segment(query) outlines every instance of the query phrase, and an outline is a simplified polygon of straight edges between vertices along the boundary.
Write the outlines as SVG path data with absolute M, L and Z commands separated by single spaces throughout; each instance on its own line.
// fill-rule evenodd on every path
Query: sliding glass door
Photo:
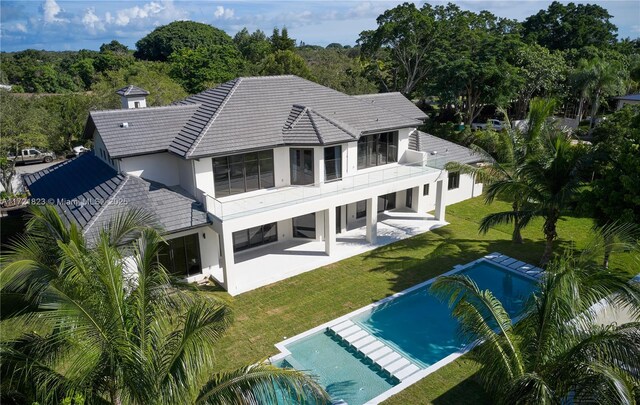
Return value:
M 314 162 L 313 149 L 297 149 L 292 148 L 290 151 L 291 185 L 306 185 L 314 183 Z
M 198 237 L 198 233 L 168 240 L 166 245 L 161 246 L 158 256 L 159 261 L 167 270 L 172 275 L 180 277 L 188 277 L 202 273 Z

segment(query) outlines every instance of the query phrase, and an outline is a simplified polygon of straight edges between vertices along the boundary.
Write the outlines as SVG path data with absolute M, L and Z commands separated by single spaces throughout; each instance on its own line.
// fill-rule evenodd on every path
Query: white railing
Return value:
M 397 164 L 390 167 L 366 170 L 366 172 L 323 183 L 300 186 L 288 186 L 275 189 L 262 190 L 255 195 L 244 195 L 240 194 L 219 199 L 200 191 L 207 211 L 219 219 L 224 220 L 240 217 L 274 208 L 322 198 L 346 192 L 355 191 L 379 185 L 391 183 L 401 180 L 440 171 L 445 164 L 434 157 L 429 157 L 429 163 L 425 160 L 419 162 L 407 164 Z

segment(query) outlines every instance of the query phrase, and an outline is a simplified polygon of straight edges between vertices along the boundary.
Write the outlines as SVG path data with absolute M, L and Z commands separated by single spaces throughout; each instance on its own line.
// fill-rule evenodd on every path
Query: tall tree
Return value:
M 246 28 L 244 28 L 235 35 L 233 40 L 238 49 L 246 60 L 252 64 L 256 64 L 265 58 L 271 51 L 271 43 L 263 31 L 257 30 L 250 34 Z
M 583 202 L 601 227 L 610 226 L 615 223 L 630 223 L 640 225 L 640 159 L 640 107 L 627 106 L 614 114 L 609 116 L 607 120 L 595 128 L 593 133 L 595 145 L 594 157 L 595 165 L 593 170 L 597 175 L 588 191 L 583 194 Z M 604 262 L 608 263 L 608 255 L 605 255 Z
M 218 45 L 207 47 L 199 47 L 195 49 L 190 49 L 184 48 L 175 52 L 168 58 L 171 65 L 171 76 L 182 84 L 186 91 L 190 93 L 197 93 L 221 83 L 232 79 L 238 76 L 243 69 L 244 63 L 241 55 L 235 46 L 225 45 Z
M 304 78 L 311 79 L 312 77 L 311 73 L 304 59 L 299 55 L 293 51 L 289 50 L 277 51 L 264 58 L 260 65 L 259 72 L 263 75 L 276 75 L 293 74 Z
M 272 52 L 283 51 L 294 51 L 295 49 L 296 40 L 289 37 L 287 28 L 283 27 L 281 31 L 277 28 L 274 28 L 270 40 L 272 47 Z
M 566 402 L 569 397 L 573 403 L 634 404 L 640 379 L 636 366 L 640 363 L 640 321 L 603 326 L 599 324 L 594 306 L 602 308 L 607 306 L 627 308 L 637 317 L 640 313 L 640 284 L 631 284 L 621 271 L 609 271 L 593 264 L 592 255 L 584 257 L 567 255 L 551 263 L 539 286 L 539 291 L 525 308 L 522 318 L 515 327 L 506 309 L 507 303 L 500 303 L 489 290 L 482 291 L 469 277 L 457 275 L 440 277 L 432 284 L 432 291 L 448 302 L 461 325 L 462 335 L 471 342 L 478 340 L 482 342 L 474 351 L 482 365 L 479 374 L 484 387 L 491 393 L 498 404 L 558 404 Z
M 221 30 L 210 25 L 191 21 L 175 21 L 167 25 L 160 26 L 136 43 L 137 50 L 135 56 L 140 59 L 156 61 L 166 61 L 172 53 L 183 48 L 194 49 L 200 46 L 207 47 L 218 45 L 232 45 L 232 41 L 231 37 Z
M 455 28 L 450 45 L 442 50 L 443 55 L 438 62 L 431 88 L 435 90 L 442 102 L 459 105 L 469 126 L 480 114 L 486 105 L 504 105 L 513 99 L 520 84 L 519 70 L 509 62 L 511 55 L 518 49 L 520 42 L 515 32 L 515 22 L 499 18 L 488 12 L 484 11 L 478 14 L 466 11 L 452 10 L 448 18 L 449 24 Z
M 163 242 L 157 231 L 143 225 L 151 218 L 139 210 L 124 213 L 106 227 L 95 241 L 86 240 L 74 225 L 67 229 L 53 207 L 35 212 L 26 237 L 14 245 L 9 264 L 2 269 L 2 290 L 25 302 L 25 308 L 10 313 L 3 307 L 3 318 L 22 333 L 0 344 L 4 369 L 16 381 L 33 389 L 40 403 L 57 403 L 62 397 L 80 393 L 89 403 L 132 404 L 163 404 L 276 403 L 283 394 L 293 401 L 326 400 L 327 396 L 318 384 L 301 372 L 258 363 L 223 373 L 215 368 L 214 345 L 231 323 L 231 312 L 226 302 L 172 287 L 168 273 L 157 260 Z M 125 262 L 133 266 L 135 278 L 125 266 Z M 137 239 L 127 243 L 127 235 Z
M 590 45 L 602 48 L 612 46 L 616 41 L 618 28 L 610 21 L 612 17 L 606 9 L 596 4 L 578 4 L 570 3 L 565 5 L 555 0 L 546 10 L 541 10 L 536 14 L 527 18 L 523 23 L 523 36 L 528 41 L 535 42 L 551 50 L 561 50 L 582 48 Z
M 520 119 L 524 118 L 527 113 L 527 108 L 530 102 L 533 97 L 554 97 L 563 95 L 563 87 L 568 72 L 568 68 L 561 52 L 557 51 L 551 51 L 537 44 L 525 45 L 523 44 L 515 53 L 512 64 L 518 68 L 518 75 L 521 79 L 517 100 L 515 107 L 515 118 Z
M 570 137 L 559 129 L 554 121 L 548 119 L 552 109 L 539 109 L 539 115 L 533 119 L 539 123 L 527 144 L 521 160 L 514 169 L 514 175 L 506 179 L 494 182 L 487 187 L 486 194 L 489 202 L 499 196 L 508 196 L 519 200 L 519 209 L 510 211 L 489 214 L 481 220 L 480 231 L 487 232 L 491 227 L 504 223 L 513 223 L 517 217 L 520 222 L 520 227 L 524 227 L 536 216 L 544 219 L 543 230 L 546 242 L 540 264 L 545 265 L 551 258 L 557 233 L 557 221 L 570 210 L 575 198 L 583 183 L 581 170 L 585 167 L 588 157 L 584 146 L 572 144 Z
M 361 32 L 358 43 L 362 45 L 362 55 L 368 62 L 370 70 L 384 91 L 399 91 L 408 97 L 422 81 L 429 78 L 437 65 L 437 61 L 442 54 L 442 42 L 447 40 L 454 31 L 448 26 L 448 15 L 459 13 L 459 8 L 453 5 L 441 6 L 434 7 L 426 2 L 419 10 L 414 3 L 405 3 L 386 11 L 377 18 L 378 29 Z

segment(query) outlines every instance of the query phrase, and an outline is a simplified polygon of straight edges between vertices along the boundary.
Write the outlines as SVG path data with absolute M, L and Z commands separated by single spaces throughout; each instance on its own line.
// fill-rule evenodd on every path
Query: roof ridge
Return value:
M 142 108 L 122 108 L 118 109 L 96 110 L 90 111 L 90 114 L 114 113 L 119 112 L 117 113 L 129 112 L 154 111 L 161 109 L 170 109 L 178 107 L 192 107 L 196 106 L 196 107 L 201 105 L 201 103 L 187 103 L 185 104 L 173 104 L 162 106 L 154 106 Z
M 359 134 L 357 135 L 343 125 L 327 117 L 319 112 L 315 110 L 311 109 L 310 111 L 316 114 L 329 123 L 334 126 L 356 139 L 359 137 Z
M 398 91 L 393 91 L 395 92 L 385 92 L 373 93 L 363 94 L 353 95 L 351 96 L 357 98 L 370 97 L 384 96 L 398 94 L 402 94 L 402 93 Z
M 235 92 L 238 87 L 243 80 L 243 78 L 237 78 L 236 82 L 230 90 L 225 96 L 224 99 L 211 118 L 202 130 L 198 135 L 196 139 L 189 148 L 184 157 L 189 157 L 193 152 L 209 129 L 215 120 L 219 115 L 224 108 L 231 97 Z
M 299 104 L 293 104 L 292 107 L 301 107 L 302 109 L 298 114 L 294 120 L 286 129 L 287 130 L 292 130 L 299 121 L 304 114 L 309 110 L 309 108 L 303 105 Z
M 96 213 L 86 225 L 83 229 L 82 234 L 85 235 L 88 231 L 96 222 L 99 217 L 103 214 L 106 209 L 112 202 L 122 189 L 129 180 L 131 176 L 127 174 L 125 175 L 123 180 L 116 188 L 113 193 L 98 210 Z M 120 173 L 117 173 L 116 177 L 120 175 Z
M 309 119 L 320 144 L 322 144 L 325 142 L 324 141 L 316 124 L 314 119 L 313 118 L 312 113 L 311 115 L 312 110 L 307 110 L 306 113 L 309 118 Z

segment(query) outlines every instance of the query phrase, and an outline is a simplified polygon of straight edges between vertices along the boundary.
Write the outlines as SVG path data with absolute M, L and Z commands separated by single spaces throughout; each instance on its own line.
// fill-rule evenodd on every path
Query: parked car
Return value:
M 11 160 L 15 160 L 16 164 L 19 163 L 39 163 L 43 162 L 48 163 L 52 161 L 56 158 L 55 154 L 52 152 L 42 152 L 36 149 L 32 148 L 22 149 L 18 156 L 13 155 L 9 154 L 8 158 Z
M 487 122 L 483 123 L 472 123 L 470 127 L 474 130 L 481 129 L 492 129 L 497 131 L 501 131 L 502 129 L 506 127 L 506 123 L 497 119 L 489 119 Z
M 89 152 L 90 152 L 90 149 L 86 148 L 83 146 L 77 146 L 73 148 L 73 151 L 76 157 L 84 153 Z

